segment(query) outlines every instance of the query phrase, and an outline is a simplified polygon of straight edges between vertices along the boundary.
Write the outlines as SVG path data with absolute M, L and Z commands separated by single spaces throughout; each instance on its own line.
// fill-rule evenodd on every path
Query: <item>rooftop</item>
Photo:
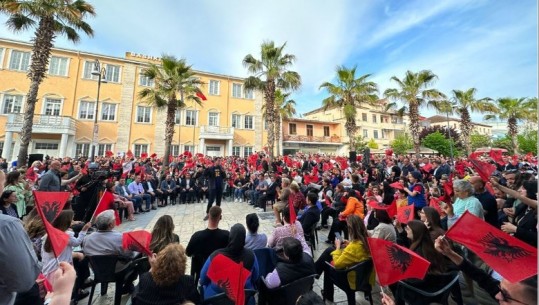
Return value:
M 449 117 L 448 119 L 446 116 L 439 115 L 435 115 L 425 119 L 429 122 L 432 123 L 438 123 L 450 121 L 457 122 L 461 122 L 461 119 Z M 488 127 L 492 127 L 493 126 L 481 123 L 472 122 L 472 124 L 480 126 Z
M 317 123 L 329 125 L 328 124 L 334 125 L 338 125 L 340 123 L 338 122 L 334 122 L 323 120 L 306 119 L 302 118 L 286 118 L 288 119 L 283 119 L 283 121 L 292 122 L 298 122 L 313 123 Z

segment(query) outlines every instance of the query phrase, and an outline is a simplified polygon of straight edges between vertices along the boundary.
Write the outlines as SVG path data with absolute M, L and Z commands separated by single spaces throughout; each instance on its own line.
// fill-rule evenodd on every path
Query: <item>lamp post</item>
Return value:
M 450 158 L 451 166 L 449 167 L 453 168 L 453 151 L 452 138 L 450 126 L 449 116 L 449 112 L 446 112 L 447 124 L 448 134 L 449 138 L 450 150 Z
M 91 162 L 95 162 L 95 156 L 98 143 L 98 134 L 99 130 L 98 121 L 98 111 L 99 99 L 101 83 L 106 83 L 105 73 L 106 73 L 105 67 L 101 67 L 100 63 L 98 59 L 96 59 L 91 75 L 98 76 L 98 82 L 96 102 L 95 108 L 94 121 L 93 133 L 92 142 L 91 154 L 90 156 Z

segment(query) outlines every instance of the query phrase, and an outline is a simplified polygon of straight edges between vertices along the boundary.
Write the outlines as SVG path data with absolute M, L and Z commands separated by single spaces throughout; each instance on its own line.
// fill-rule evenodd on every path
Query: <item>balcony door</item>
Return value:
M 206 148 L 206 155 L 212 157 L 222 157 L 223 155 L 223 146 L 215 145 L 207 145 Z

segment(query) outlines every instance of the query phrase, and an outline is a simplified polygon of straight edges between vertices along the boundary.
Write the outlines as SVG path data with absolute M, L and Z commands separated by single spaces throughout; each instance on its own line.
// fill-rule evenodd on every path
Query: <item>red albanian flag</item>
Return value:
M 414 219 L 414 206 L 413 204 L 405 207 L 401 207 L 397 212 L 397 219 L 400 223 L 405 224 Z
M 393 151 L 392 149 L 389 149 L 385 150 L 385 155 L 388 156 L 388 157 L 393 155 Z
M 441 203 L 441 200 L 435 197 L 431 197 L 429 201 L 429 207 L 435 208 L 439 215 L 444 215 L 444 211 L 443 213 L 440 203 Z
M 515 283 L 537 274 L 537 249 L 516 238 L 505 233 L 472 214 L 466 211 L 446 233 L 445 236 L 456 242 L 460 243 L 475 253 L 504 278 L 513 283 Z
M 389 205 L 387 205 L 374 200 L 368 201 L 370 202 L 366 203 L 374 209 L 386 210 L 390 218 L 393 218 L 396 214 L 397 216 L 396 199 Z
M 323 169 L 324 173 L 326 171 L 330 171 L 332 166 L 331 165 L 329 162 L 325 162 L 324 164 L 323 162 Z
M 201 100 L 206 101 L 207 99 L 205 95 L 200 91 L 197 91 L 196 94 L 196 96 L 200 98 Z
M 452 172 L 448 178 L 447 182 L 444 183 L 443 187 L 445 195 L 446 196 L 447 196 L 450 201 L 452 199 L 450 198 L 453 194 L 454 193 L 453 186 L 453 174 Z
M 501 149 L 491 149 L 489 153 L 489 155 L 494 161 L 500 165 L 504 166 L 503 158 L 503 154 Z
M 158 156 L 157 155 L 156 153 L 152 153 L 150 156 L 150 158 L 154 159 Z
M 399 190 L 403 190 L 404 188 L 404 186 L 399 182 L 393 182 L 395 183 L 391 183 L 389 186 L 391 187 Z
M 233 301 L 235 305 L 245 305 L 245 292 L 244 288 L 247 280 L 252 273 L 244 267 L 242 262 L 237 263 L 231 259 L 221 254 L 217 254 L 212 260 L 207 274 L 211 281 L 221 288 L 225 293 L 229 299 Z
M 69 198 L 70 194 L 69 192 L 47 192 L 33 191 L 35 201 L 39 202 L 38 206 L 42 213 L 50 224 L 53 222 L 63 209 L 66 203 Z
M 192 158 L 192 153 L 189 151 L 184 151 L 183 156 L 186 156 L 188 158 Z
M 149 232 L 142 230 L 127 232 L 123 233 L 122 241 L 122 245 L 123 249 L 127 250 L 141 252 L 151 257 L 152 253 L 149 246 L 150 246 L 152 236 Z
M 386 286 L 394 283 L 400 280 L 412 278 L 420 279 L 424 278 L 430 265 L 430 262 L 409 249 L 405 248 L 386 240 L 375 238 L 368 238 L 368 242 L 376 272 L 381 286 Z
M 145 159 L 149 156 L 148 155 L 145 151 L 144 153 L 142 153 L 140 157 L 143 159 Z
M 134 156 L 131 150 L 128 150 L 126 154 L 126 156 L 130 159 L 134 157 Z
M 105 154 L 105 156 L 110 158 L 111 157 L 115 154 L 111 151 L 106 151 Z
M 323 192 L 323 195 L 324 203 L 327 207 L 331 207 L 331 202 L 330 198 L 326 195 L 326 192 Z
M 290 215 L 290 224 L 294 224 L 296 220 L 297 217 L 296 212 L 294 206 L 294 197 L 298 195 L 296 194 L 290 194 L 288 198 L 289 211 Z
M 114 201 L 114 196 L 111 192 L 107 191 L 105 191 L 101 197 L 100 200 L 97 205 L 92 217 L 92 223 L 96 216 L 105 211 L 111 209 L 113 209 Z M 121 224 L 121 219 L 120 219 L 118 211 L 114 210 L 115 214 L 115 221 L 117 226 Z
M 34 195 L 36 207 L 44 225 L 47 236 L 50 239 L 53 252 L 56 258 L 59 256 L 66 247 L 69 241 L 69 236 L 65 233 L 54 227 L 49 221 L 44 211 L 48 211 L 48 215 L 53 219 L 63 210 L 58 207 L 65 205 L 67 198 L 61 202 L 62 198 L 55 198 L 64 192 L 38 192 L 34 191 Z M 64 194 L 70 195 L 67 192 Z

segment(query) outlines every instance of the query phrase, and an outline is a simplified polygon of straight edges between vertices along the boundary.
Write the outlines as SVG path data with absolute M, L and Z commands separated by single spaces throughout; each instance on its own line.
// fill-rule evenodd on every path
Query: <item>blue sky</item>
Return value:
M 150 2 L 141 0 L 118 1 L 96 0 L 91 2 L 95 6 L 98 16 L 89 21 L 95 30 L 95 38 L 84 38 L 77 46 L 58 37 L 56 45 L 122 57 L 126 51 L 158 56 L 164 53 L 186 58 L 195 69 L 243 77 L 248 75 L 240 62 L 249 52 L 257 57 L 260 43 L 265 40 L 273 40 L 278 44 L 287 42 L 287 52 L 297 55 L 297 62 L 293 68 L 301 74 L 303 82 L 302 88 L 293 94 L 299 114 L 320 106 L 327 93 L 318 89 L 320 83 L 333 80 L 336 65 L 357 66 L 360 74 L 373 73 L 372 79 L 378 83 L 381 93 L 394 85 L 389 80 L 391 76 L 403 77 L 406 70 L 417 71 L 423 69 L 431 70 L 440 77 L 435 86 L 447 94 L 453 89 L 464 90 L 475 86 L 478 90 L 478 97 L 488 96 L 494 98 L 509 96 L 520 97 L 537 96 L 538 85 L 537 54 L 537 0 L 495 0 L 440 0 L 434 1 L 372 0 L 368 1 L 280 0 L 267 1 L 229 0 L 182 1 L 164 0 Z M 31 32 L 15 35 L 0 25 L 0 37 L 28 40 L 33 36 Z M 425 115 L 432 115 L 432 111 L 423 110 Z M 474 115 L 474 119 L 480 120 L 481 115 Z M 0 17 L 0 22 L 4 22 L 6 17 Z

